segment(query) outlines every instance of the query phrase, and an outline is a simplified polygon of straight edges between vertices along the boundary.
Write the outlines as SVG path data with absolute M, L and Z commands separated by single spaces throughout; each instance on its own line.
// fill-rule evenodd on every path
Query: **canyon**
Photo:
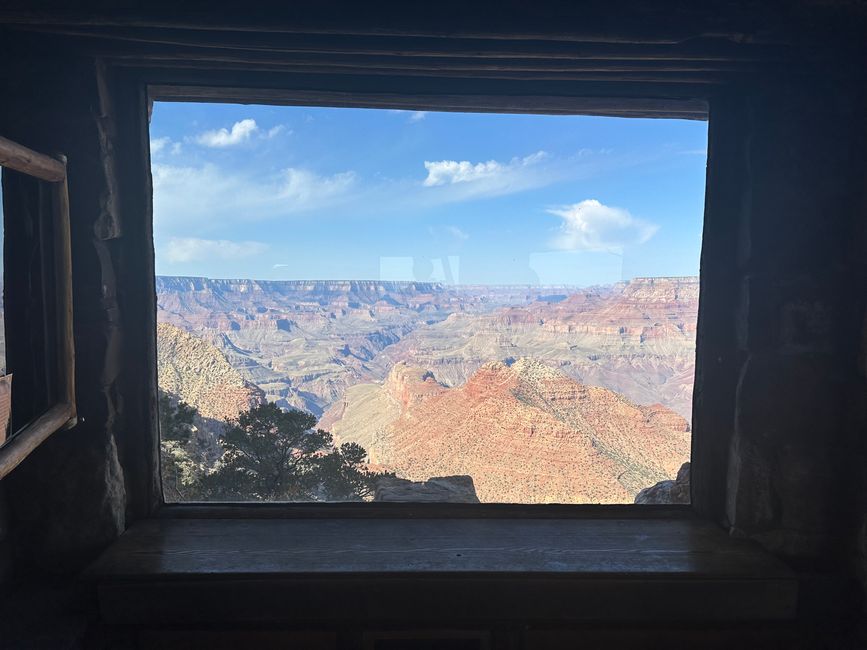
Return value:
M 613 391 L 599 387 L 583 385 L 535 359 L 522 358 L 511 362 L 484 363 L 461 387 L 451 388 L 440 383 L 432 372 L 399 361 L 383 384 L 352 386 L 343 402 L 326 412 L 319 424 L 342 441 L 356 442 L 367 448 L 372 462 L 395 471 L 402 478 L 418 481 L 434 476 L 471 475 L 479 498 L 483 502 L 528 503 L 630 503 L 639 490 L 675 475 L 680 465 L 689 459 L 690 429 L 685 419 L 661 405 L 639 406 Z
M 471 475 L 481 501 L 618 503 L 632 501 L 640 489 L 674 477 L 682 463 L 688 461 L 698 293 L 698 278 L 639 278 L 612 285 L 585 288 L 541 286 L 452 286 L 427 282 L 223 280 L 157 276 L 160 388 L 200 409 L 206 436 L 216 437 L 216 423 L 261 400 L 311 412 L 341 441 L 357 442 L 367 449 L 373 464 L 414 482 L 447 475 Z

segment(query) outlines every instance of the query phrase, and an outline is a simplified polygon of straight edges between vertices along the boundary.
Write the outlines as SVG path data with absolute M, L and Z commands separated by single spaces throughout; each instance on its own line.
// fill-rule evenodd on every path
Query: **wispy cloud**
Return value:
M 285 132 L 289 135 L 291 135 L 293 131 L 285 129 L 287 128 L 283 125 L 278 125 L 269 129 L 264 135 L 267 139 L 271 139 Z
M 220 260 L 218 261 L 227 261 L 248 258 L 263 253 L 268 249 L 268 245 L 260 242 L 247 241 L 214 240 L 194 238 L 170 238 L 162 252 L 166 260 L 172 263 L 181 263 Z
M 152 155 L 157 155 L 164 151 L 171 143 L 171 138 L 167 137 L 159 137 L 161 138 L 150 139 L 150 150 Z
M 563 165 L 561 161 L 552 161 L 546 152 L 539 151 L 527 156 L 513 158 L 506 162 L 492 160 L 477 162 L 452 160 L 424 161 L 424 165 L 427 175 L 421 184 L 431 193 L 425 200 L 435 203 L 463 201 L 515 193 L 548 185 L 564 180 L 566 176 L 575 171 Z
M 197 166 L 182 166 L 154 163 L 152 167 L 154 194 L 154 208 L 155 226 L 161 231 L 183 232 L 190 224 L 200 228 L 215 228 L 225 224 L 249 221 L 263 221 L 333 206 L 348 199 L 348 194 L 356 183 L 356 174 L 351 171 L 330 175 L 320 175 L 303 168 L 290 168 L 263 177 L 226 170 L 212 164 Z
M 199 144 L 207 147 L 218 148 L 232 147 L 248 141 L 254 133 L 258 132 L 259 128 L 255 120 L 249 118 L 236 122 L 230 129 L 222 128 L 215 130 L 207 131 L 195 137 L 195 141 Z
M 346 193 L 356 183 L 356 176 L 354 172 L 350 171 L 327 176 L 320 176 L 309 170 L 298 168 L 289 168 L 284 171 L 285 183 L 280 194 L 281 198 L 287 199 L 296 208 L 308 207 L 322 201 L 336 198 Z
M 463 242 L 469 239 L 469 234 L 468 234 L 460 228 L 456 226 L 447 226 L 446 229 L 456 240 Z
M 552 248 L 563 250 L 576 250 L 599 251 L 621 253 L 626 246 L 643 244 L 657 232 L 658 226 L 634 217 L 625 209 L 607 206 L 594 199 L 588 199 L 575 204 L 548 209 L 548 212 L 563 219 L 558 235 L 551 242 Z
M 468 161 L 445 160 L 439 161 L 425 161 L 424 165 L 428 174 L 423 184 L 428 187 L 449 184 L 470 182 L 504 176 L 536 164 L 545 158 L 545 152 L 540 151 L 523 158 L 513 158 L 509 163 L 503 163 L 493 160 L 485 162 L 472 163 Z
M 167 153 L 174 155 L 180 154 L 182 150 L 182 144 L 179 142 L 173 142 L 171 138 L 167 136 L 151 139 L 150 144 L 151 155 L 155 157 Z
M 408 116 L 408 121 L 412 123 L 419 122 L 425 119 L 428 115 L 428 111 L 412 111 L 401 109 L 392 109 L 388 111 L 393 114 L 400 115 L 404 115 Z

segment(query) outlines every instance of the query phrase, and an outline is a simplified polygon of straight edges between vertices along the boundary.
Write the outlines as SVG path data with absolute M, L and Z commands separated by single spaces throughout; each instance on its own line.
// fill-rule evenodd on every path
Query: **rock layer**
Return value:
M 472 477 L 481 502 L 556 503 L 631 503 L 640 489 L 671 477 L 689 457 L 690 428 L 683 418 L 661 406 L 639 406 L 611 390 L 581 384 L 535 359 L 520 359 L 511 363 L 497 362 L 485 364 L 461 387 L 451 388 L 439 383 L 430 371 L 399 363 L 381 386 L 356 387 L 339 406 L 326 413 L 323 421 L 339 439 L 367 445 L 373 461 L 410 480 L 421 481 L 434 476 L 464 474 Z
M 169 324 L 159 323 L 157 328 L 158 383 L 161 390 L 196 408 L 202 417 L 220 421 L 236 418 L 238 414 L 261 402 L 264 397 L 262 391 L 244 379 L 231 365 L 220 351 L 207 342 Z

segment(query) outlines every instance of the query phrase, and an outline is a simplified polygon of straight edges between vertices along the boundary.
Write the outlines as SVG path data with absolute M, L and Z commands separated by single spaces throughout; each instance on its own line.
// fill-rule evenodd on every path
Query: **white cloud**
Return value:
M 546 157 L 545 152 L 540 151 L 534 154 L 521 158 L 513 158 L 509 163 L 503 163 L 493 160 L 485 162 L 473 163 L 467 161 L 444 160 L 440 161 L 425 161 L 424 165 L 428 174 L 423 184 L 428 187 L 460 183 L 464 183 L 515 175 L 521 171 L 538 163 Z
M 417 122 L 421 121 L 425 119 L 429 111 L 411 111 L 403 109 L 390 109 L 389 112 L 398 115 L 408 115 L 408 122 Z
M 273 269 L 289 268 L 289 264 L 283 263 L 277 263 L 272 266 Z
M 180 142 L 173 142 L 170 137 L 166 136 L 164 137 L 156 138 L 150 140 L 150 148 L 152 157 L 160 156 L 165 153 L 169 153 L 173 155 L 179 154 L 182 150 L 182 146 Z
M 216 148 L 221 148 L 239 145 L 249 140 L 251 136 L 259 130 L 256 120 L 248 118 L 237 122 L 232 126 L 231 131 L 225 128 L 204 132 L 195 138 L 196 142 L 204 146 Z
M 267 245 L 261 242 L 247 241 L 213 240 L 194 238 L 170 238 L 163 252 L 166 260 L 173 263 L 195 262 L 220 260 L 225 261 L 242 259 L 254 256 L 262 253 L 268 249 Z
M 561 250 L 576 250 L 622 252 L 624 247 L 645 243 L 657 232 L 658 226 L 634 217 L 625 209 L 607 206 L 594 199 L 588 199 L 575 204 L 549 209 L 548 212 L 563 219 L 559 234 L 550 242 L 553 248 Z
M 224 224 L 251 221 L 263 221 L 334 206 L 349 199 L 351 190 L 356 184 L 356 175 L 350 171 L 323 176 L 302 168 L 290 168 L 276 174 L 261 176 L 233 172 L 211 164 L 195 167 L 189 167 L 154 163 L 152 167 L 154 194 L 154 222 L 159 232 L 188 232 L 187 226 L 214 227 Z
M 281 197 L 290 200 L 294 205 L 299 207 L 308 206 L 319 201 L 327 201 L 343 194 L 355 183 L 356 176 L 353 171 L 344 172 L 329 176 L 320 176 L 306 169 L 290 168 L 284 171 L 286 181 L 280 194 Z
M 268 130 L 265 136 L 268 139 L 272 139 L 286 130 L 286 127 L 283 125 L 277 125 Z M 286 134 L 291 135 L 292 131 L 291 130 Z
M 469 239 L 469 235 L 463 230 L 456 226 L 447 226 L 447 230 L 456 240 L 461 241 L 465 241 Z
M 161 138 L 151 139 L 150 144 L 151 155 L 156 155 L 160 153 L 171 143 L 171 139 L 168 137 L 159 137 Z

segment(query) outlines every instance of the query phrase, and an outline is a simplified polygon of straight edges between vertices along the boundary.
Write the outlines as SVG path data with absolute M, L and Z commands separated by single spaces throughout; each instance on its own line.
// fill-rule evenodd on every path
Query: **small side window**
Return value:
M 55 431 L 75 425 L 76 420 L 72 315 L 71 251 L 66 161 L 63 155 L 49 156 L 36 152 L 0 136 L 0 172 L 2 176 L 3 253 L 2 304 L 3 336 L 0 340 L 3 356 L 0 377 L 0 478 L 4 477 Z

